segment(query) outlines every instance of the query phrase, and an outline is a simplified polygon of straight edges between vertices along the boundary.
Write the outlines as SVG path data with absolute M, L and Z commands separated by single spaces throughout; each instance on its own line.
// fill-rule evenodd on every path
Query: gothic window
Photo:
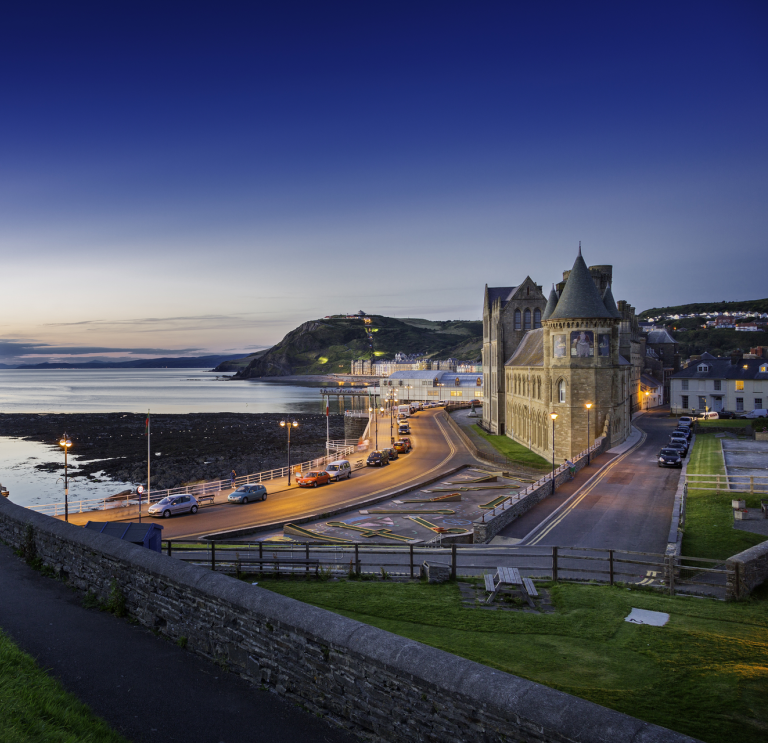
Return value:
M 534 328 L 538 328 L 542 327 L 541 324 L 541 310 L 537 308 L 534 311 Z
M 520 330 L 522 326 L 521 325 L 521 313 L 519 309 L 516 309 L 514 315 L 514 326 L 515 330 Z
M 531 330 L 531 313 L 530 309 L 526 309 L 524 313 L 524 330 Z
M 537 399 L 541 400 L 541 379 L 540 376 L 537 380 Z
M 558 391 L 558 403 L 566 403 L 566 386 L 564 380 L 560 380 L 557 387 Z

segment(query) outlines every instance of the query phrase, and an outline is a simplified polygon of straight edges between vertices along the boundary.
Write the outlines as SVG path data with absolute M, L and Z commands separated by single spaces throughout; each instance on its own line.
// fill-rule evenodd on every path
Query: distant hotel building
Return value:
M 357 359 L 351 363 L 351 374 L 357 376 L 365 376 L 388 377 L 398 372 L 421 371 L 438 371 L 457 372 L 461 374 L 473 374 L 483 372 L 481 363 L 462 362 L 452 358 L 441 360 L 424 358 L 408 361 L 399 360 L 398 357 L 402 358 L 402 354 L 397 354 L 395 361 L 373 361 L 369 359 Z

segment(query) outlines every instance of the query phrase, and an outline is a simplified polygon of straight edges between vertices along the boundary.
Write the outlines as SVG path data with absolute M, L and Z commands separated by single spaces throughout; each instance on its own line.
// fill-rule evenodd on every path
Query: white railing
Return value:
M 288 466 L 280 468 L 246 475 L 230 479 L 202 482 L 170 489 L 152 490 L 148 503 L 153 503 L 171 495 L 188 494 L 196 496 L 212 496 L 225 490 L 231 490 L 241 485 L 264 482 L 288 476 Z M 328 445 L 329 454 L 323 457 L 291 465 L 291 472 L 296 474 L 320 467 L 330 462 L 350 456 L 356 452 L 365 450 L 365 445 L 358 444 L 357 439 L 349 440 L 329 440 Z M 133 493 L 129 499 L 121 500 L 102 498 L 74 500 L 70 499 L 68 505 L 69 513 L 78 513 L 119 508 L 138 505 L 138 499 Z M 64 515 L 64 502 L 54 503 L 27 507 L 31 510 L 53 516 Z M 147 504 L 147 499 L 143 498 L 142 502 Z
M 344 413 L 345 417 L 368 418 L 370 414 L 366 409 L 365 411 L 359 410 L 345 410 Z

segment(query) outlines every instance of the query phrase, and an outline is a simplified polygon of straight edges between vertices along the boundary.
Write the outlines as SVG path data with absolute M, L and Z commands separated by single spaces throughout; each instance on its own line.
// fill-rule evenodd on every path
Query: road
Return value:
M 289 489 L 285 479 L 266 482 L 269 495 L 267 501 L 241 505 L 223 503 L 201 509 L 197 514 L 175 516 L 169 519 L 148 519 L 145 513 L 143 520 L 163 525 L 163 539 L 193 538 L 224 531 L 266 526 L 315 515 L 345 507 L 350 507 L 438 476 L 462 464 L 473 461 L 463 444 L 438 415 L 438 410 L 422 411 L 409 419 L 414 450 L 383 468 L 365 468 L 355 471 L 350 479 L 317 488 L 299 488 L 293 484 Z M 89 519 L 102 521 L 107 519 L 124 520 L 132 517 L 126 508 L 72 515 L 71 523 L 84 523 Z M 389 419 L 379 429 L 379 445 L 389 442 Z M 363 454 L 353 459 L 367 456 Z
M 665 552 L 675 493 L 681 471 L 658 467 L 657 454 L 676 424 L 676 419 L 669 417 L 665 410 L 657 413 L 651 412 L 637 418 L 633 424 L 644 434 L 640 442 L 626 453 L 616 457 L 590 482 L 580 489 L 557 511 L 541 523 L 520 543 L 532 546 L 563 546 L 602 549 L 618 549 L 659 554 Z

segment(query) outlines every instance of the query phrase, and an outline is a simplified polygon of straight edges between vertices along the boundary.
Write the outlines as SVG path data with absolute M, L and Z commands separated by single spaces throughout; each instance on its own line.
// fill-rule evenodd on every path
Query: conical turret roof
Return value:
M 614 316 L 607 310 L 583 257 L 579 252 L 556 307 L 549 319 L 594 318 L 610 318 Z
M 603 302 L 605 306 L 609 313 L 613 316 L 617 318 L 623 317 L 618 309 L 613 296 L 612 293 L 610 284 L 609 283 L 603 296 Z
M 541 320 L 547 320 L 551 316 L 555 309 L 557 305 L 558 301 L 558 296 L 553 283 L 553 285 Z

